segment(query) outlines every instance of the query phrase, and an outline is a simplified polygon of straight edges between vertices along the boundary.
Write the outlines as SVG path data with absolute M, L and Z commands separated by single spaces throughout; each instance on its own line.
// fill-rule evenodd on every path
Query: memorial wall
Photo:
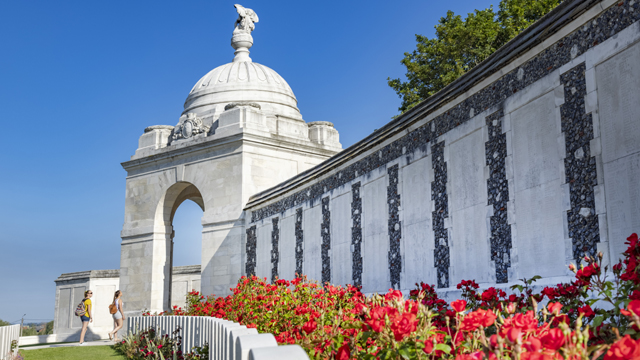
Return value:
M 640 67 L 640 1 L 567 1 L 451 85 L 354 145 L 326 161 L 278 185 L 251 197 L 245 209 L 246 233 L 242 247 L 243 272 L 270 279 L 281 278 L 290 279 L 300 273 L 324 283 L 361 285 L 364 293 L 383 292 L 390 288 L 409 290 L 419 281 L 434 284 L 445 293 L 465 278 L 489 285 L 507 286 L 525 277 L 542 276 L 539 284 L 563 282 L 571 276 L 567 265 L 602 251 L 606 262 L 618 262 L 627 236 L 640 230 Z

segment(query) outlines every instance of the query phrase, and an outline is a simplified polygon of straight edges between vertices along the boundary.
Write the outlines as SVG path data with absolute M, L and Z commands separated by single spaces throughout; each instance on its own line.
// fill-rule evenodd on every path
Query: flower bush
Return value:
M 173 315 L 215 316 L 253 327 L 259 331 L 272 333 L 280 344 L 300 344 L 313 359 L 453 359 L 458 360 L 481 359 L 640 359 L 640 246 L 637 234 L 627 238 L 628 247 L 623 260 L 609 268 L 602 263 L 603 256 L 585 257 L 580 267 L 570 266 L 576 277 L 572 282 L 544 288 L 539 294 L 532 289 L 537 277 L 522 280 L 522 284 L 511 287 L 512 293 L 491 287 L 481 292 L 477 283 L 471 280 L 462 281 L 457 287 L 462 290 L 462 299 L 448 303 L 439 298 L 433 286 L 422 283 L 410 292 L 409 300 L 399 291 L 390 289 L 386 294 L 366 297 L 356 288 L 316 284 L 303 277 L 288 281 L 280 279 L 271 284 L 257 277 L 243 277 L 228 297 L 205 297 L 196 292 L 188 294 L 186 309 L 174 308 Z
M 182 328 L 178 327 L 171 335 L 160 336 L 153 327 L 151 327 L 143 331 L 130 334 L 121 341 L 115 344 L 114 348 L 128 359 L 139 360 L 141 359 L 166 360 L 208 360 L 209 349 L 207 344 L 203 347 L 196 347 L 189 353 L 183 353 L 180 349 L 182 338 L 180 334 Z

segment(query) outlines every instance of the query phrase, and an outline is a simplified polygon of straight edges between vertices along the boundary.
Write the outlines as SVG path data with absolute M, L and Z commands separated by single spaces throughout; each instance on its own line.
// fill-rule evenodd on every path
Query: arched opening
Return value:
M 168 189 L 156 215 L 156 219 L 160 220 L 164 227 L 170 241 L 167 251 L 167 268 L 165 272 L 165 308 L 176 306 L 184 307 L 186 294 L 193 289 L 200 290 L 201 259 L 202 243 L 202 230 L 201 219 L 205 210 L 203 198 L 200 192 L 192 183 L 180 182 L 173 185 Z

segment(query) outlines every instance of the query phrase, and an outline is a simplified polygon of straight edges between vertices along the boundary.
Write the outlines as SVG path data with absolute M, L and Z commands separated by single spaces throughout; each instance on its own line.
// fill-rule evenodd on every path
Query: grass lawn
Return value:
M 60 359 L 69 360 L 83 360 L 87 359 L 98 360 L 125 360 L 126 358 L 118 353 L 110 346 L 79 346 L 75 347 L 65 347 L 20 351 L 25 360 L 56 360 Z

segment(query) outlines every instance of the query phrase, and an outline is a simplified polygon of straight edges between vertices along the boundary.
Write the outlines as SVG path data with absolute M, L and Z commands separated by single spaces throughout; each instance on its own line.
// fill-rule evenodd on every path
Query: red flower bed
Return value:
M 492 287 L 481 292 L 474 280 L 462 281 L 457 287 L 463 291 L 463 298 L 448 304 L 438 296 L 433 286 L 421 283 L 405 300 L 400 291 L 390 289 L 387 294 L 365 297 L 356 287 L 324 286 L 299 278 L 292 281 L 278 280 L 272 285 L 257 277 L 242 278 L 229 297 L 206 297 L 196 292 L 189 293 L 187 309 L 174 308 L 173 315 L 214 316 L 234 321 L 274 335 L 280 344 L 300 344 L 313 359 L 353 359 L 542 359 L 640 359 L 640 276 L 640 245 L 634 233 L 628 240 L 628 248 L 624 255 L 625 259 L 612 267 L 612 271 L 602 265 L 602 253 L 596 258 L 584 258 L 581 268 L 571 267 L 577 276 L 571 283 L 544 288 L 540 293 L 534 293 L 531 286 L 539 277 L 523 280 L 523 285 L 513 285 L 511 294 Z M 605 309 L 598 307 L 604 303 L 608 303 Z M 549 301 L 544 307 L 542 301 Z

